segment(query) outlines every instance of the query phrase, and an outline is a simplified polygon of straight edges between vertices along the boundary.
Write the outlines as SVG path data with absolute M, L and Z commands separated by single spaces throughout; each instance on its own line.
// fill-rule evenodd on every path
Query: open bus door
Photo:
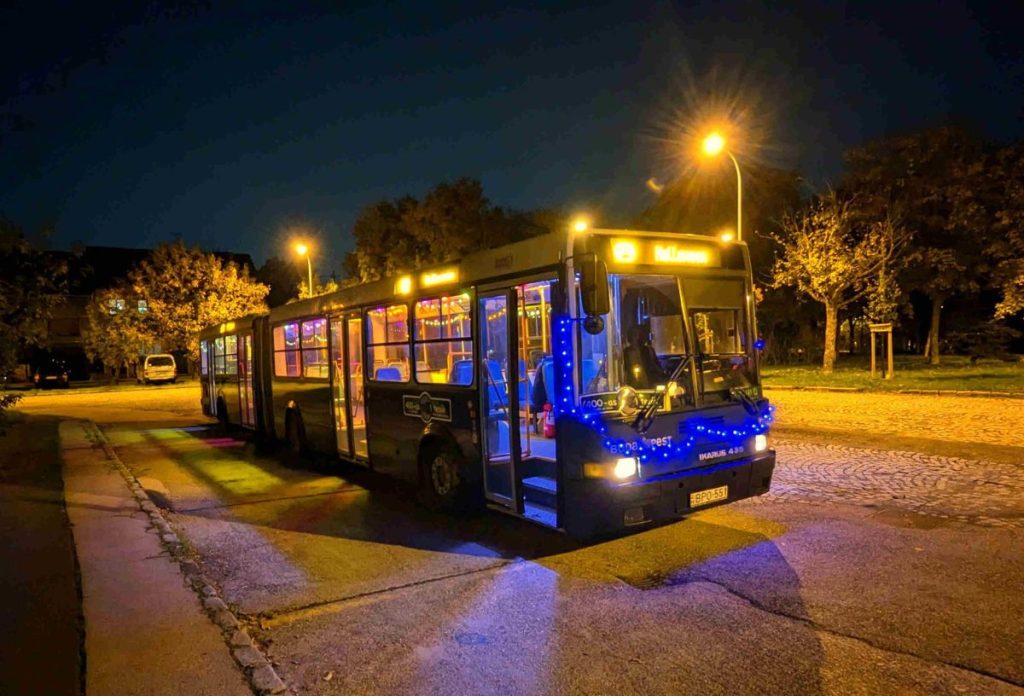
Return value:
M 481 412 L 485 495 L 488 501 L 548 526 L 557 526 L 558 478 L 555 434 L 551 408 L 554 395 L 554 368 L 552 344 L 552 280 L 543 279 L 498 290 L 479 292 L 478 299 L 480 346 L 479 380 Z

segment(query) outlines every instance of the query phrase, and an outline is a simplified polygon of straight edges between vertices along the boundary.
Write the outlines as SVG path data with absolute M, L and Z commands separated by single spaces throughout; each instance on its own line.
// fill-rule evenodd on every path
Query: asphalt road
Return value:
M 677 694 L 1024 693 L 1024 487 L 1019 483 L 1024 453 L 1014 440 L 1024 429 L 1017 402 L 926 397 L 879 402 L 869 395 L 780 394 L 776 442 L 780 464 L 769 496 L 699 513 L 683 521 L 608 542 L 581 546 L 555 533 L 495 514 L 464 521 L 425 513 L 401 487 L 361 471 L 290 469 L 241 440 L 221 436 L 197 412 L 198 394 L 194 386 L 115 393 L 42 395 L 22 403 L 25 412 L 93 418 L 194 550 L 201 564 L 265 648 L 281 675 L 295 693 L 580 694 L 632 693 Z

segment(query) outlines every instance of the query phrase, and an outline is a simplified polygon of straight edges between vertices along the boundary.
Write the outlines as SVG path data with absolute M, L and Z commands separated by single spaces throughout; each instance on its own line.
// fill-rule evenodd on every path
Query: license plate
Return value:
M 728 495 L 728 485 L 718 487 L 690 493 L 689 502 L 691 508 L 697 507 L 727 499 Z
M 45 377 L 45 380 L 49 381 L 50 380 L 55 380 L 58 378 L 55 376 L 49 376 Z

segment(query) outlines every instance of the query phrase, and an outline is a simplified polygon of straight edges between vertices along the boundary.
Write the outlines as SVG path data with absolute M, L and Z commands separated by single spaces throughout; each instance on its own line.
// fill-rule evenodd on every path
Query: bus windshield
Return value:
M 685 368 L 672 380 L 673 373 L 683 360 L 688 360 L 698 370 L 700 385 L 705 401 L 729 400 L 731 389 L 753 385 L 753 373 L 749 355 L 744 282 L 739 279 L 714 279 L 652 274 L 611 274 L 609 280 L 612 304 L 603 329 L 598 335 L 580 331 L 581 361 L 581 395 L 611 395 L 626 385 L 639 392 L 658 392 L 669 390 L 673 397 L 672 403 L 682 407 L 696 403 L 692 390 L 691 372 Z

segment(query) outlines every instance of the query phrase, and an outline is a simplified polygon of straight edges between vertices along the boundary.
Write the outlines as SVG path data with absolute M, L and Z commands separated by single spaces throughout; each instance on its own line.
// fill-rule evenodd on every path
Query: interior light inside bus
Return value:
M 421 275 L 420 280 L 421 287 L 430 287 L 457 282 L 459 276 L 457 268 L 450 268 L 437 271 L 426 272 Z
M 411 293 L 412 289 L 412 280 L 411 276 L 403 276 L 398 278 L 395 284 L 395 294 L 402 295 L 407 295 Z
M 613 260 L 619 263 L 635 263 L 638 259 L 639 252 L 637 244 L 631 240 L 616 239 L 611 242 Z

